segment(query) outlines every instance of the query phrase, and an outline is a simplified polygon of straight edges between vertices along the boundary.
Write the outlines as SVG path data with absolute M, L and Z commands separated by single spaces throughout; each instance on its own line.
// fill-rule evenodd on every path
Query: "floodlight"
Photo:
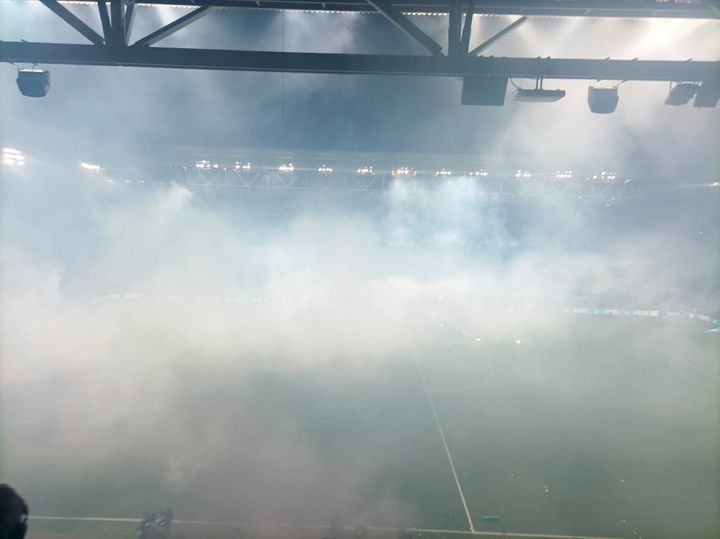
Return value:
M 514 95 L 514 100 L 521 102 L 555 102 L 565 97 L 566 93 L 565 91 L 560 89 L 552 90 L 547 90 L 542 88 L 528 89 L 518 88 Z
M 3 165 L 14 166 L 20 167 L 25 165 L 25 158 L 21 151 L 12 148 L 2 148 L 1 161 Z
M 599 175 L 595 175 L 594 174 L 593 179 L 598 179 L 602 182 L 608 183 L 616 180 L 617 176 L 616 172 L 612 171 L 602 171 Z
M 79 164 L 80 168 L 88 171 L 98 173 L 102 172 L 103 169 L 99 165 L 91 163 L 81 161 Z
M 410 167 L 405 165 L 406 166 L 401 166 L 392 170 L 391 172 L 392 176 L 413 176 L 417 173 Z
M 22 95 L 30 97 L 44 97 L 47 93 L 50 87 L 50 71 L 38 68 L 24 68 L 18 70 L 18 75 L 16 81 L 19 89 Z
M 588 104 L 591 112 L 599 114 L 607 114 L 615 111 L 619 101 L 619 97 L 617 88 L 597 88 L 590 86 L 588 89 Z
M 672 87 L 666 99 L 665 105 L 678 106 L 686 105 L 696 94 L 699 88 L 699 85 L 694 83 L 678 83 Z

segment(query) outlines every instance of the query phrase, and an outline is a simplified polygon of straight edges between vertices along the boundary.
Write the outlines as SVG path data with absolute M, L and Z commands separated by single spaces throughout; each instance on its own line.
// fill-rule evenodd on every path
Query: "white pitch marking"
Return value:
M 669 366 L 672 371 L 676 374 L 684 379 L 688 380 L 695 383 L 712 387 L 717 387 L 717 385 L 711 380 L 700 378 L 694 378 L 678 370 L 675 366 L 677 364 L 685 364 L 693 367 L 695 366 L 683 360 L 674 360 L 669 361 Z M 713 376 L 709 373 L 707 373 L 701 369 L 695 368 L 699 371 L 710 376 Z
M 431 393 L 429 389 L 425 375 L 421 365 L 414 354 L 414 359 L 420 374 L 424 390 L 429 402 L 434 418 L 437 427 L 447 456 L 452 473 L 467 519 L 470 531 L 474 533 L 475 529 L 463 492 L 446 439 Z
M 455 535 L 471 535 L 480 536 L 530 538 L 539 539 L 624 539 L 618 537 L 550 534 L 519 532 L 474 531 L 470 532 L 462 530 L 423 528 L 400 528 L 384 526 L 364 526 L 365 529 L 372 531 L 398 531 L 402 529 L 410 529 L 416 532 Z M 227 526 L 294 528 L 328 529 L 332 526 L 328 524 L 269 524 L 238 522 L 201 521 L 174 519 L 173 522 L 180 525 Z M 141 523 L 141 519 L 137 518 L 89 517 L 35 516 L 30 516 L 29 520 L 103 522 Z M 359 529 L 359 526 L 342 526 L 347 530 Z
M 679 359 L 667 352 L 658 348 L 649 342 L 641 341 L 643 344 L 653 351 L 664 356 L 670 360 L 668 364 L 671 370 L 676 374 L 684 378 L 697 383 L 700 382 L 715 387 L 716 385 L 713 380 L 718 380 L 720 377 L 697 366 L 693 363 L 684 359 Z M 674 365 L 676 363 L 682 363 L 709 377 L 712 380 L 696 379 L 692 378 L 682 373 L 676 369 Z
M 142 520 L 138 518 L 125 518 L 103 517 L 76 517 L 54 516 L 43 516 L 31 515 L 28 519 L 42 520 L 73 521 L 96 522 L 119 522 L 138 523 Z
M 709 377 L 717 380 L 719 378 L 718 375 L 716 375 L 705 370 L 686 360 L 680 359 L 674 359 L 673 362 L 683 363 L 694 369 L 699 372 Z

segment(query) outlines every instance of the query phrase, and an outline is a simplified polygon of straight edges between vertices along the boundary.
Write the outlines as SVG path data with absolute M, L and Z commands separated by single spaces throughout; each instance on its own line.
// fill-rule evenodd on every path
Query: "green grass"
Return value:
M 226 504 L 221 520 L 326 523 L 335 517 L 345 524 L 467 530 L 467 523 L 417 366 L 423 370 L 431 388 L 444 390 L 431 393 L 477 530 L 631 537 L 636 529 L 645 539 L 716 538 L 720 535 L 720 434 L 718 384 L 720 337 L 699 324 L 625 318 L 569 317 L 566 326 L 551 334 L 527 334 L 519 327 L 516 336 L 476 341 L 471 333 L 442 328 L 432 346 L 398 355 L 392 361 L 373 366 L 339 360 L 320 367 L 281 372 L 260 368 L 236 383 L 232 391 L 224 389 L 222 377 L 196 376 L 176 409 L 191 425 L 201 424 L 220 409 L 230 416 L 240 393 L 243 407 L 251 409 L 258 430 L 247 433 L 247 443 L 270 451 L 275 440 L 292 440 L 292 447 L 306 456 L 306 465 L 320 466 L 309 482 L 319 490 L 311 491 L 284 472 L 262 468 L 263 459 L 254 454 L 246 458 L 239 449 L 233 477 L 247 480 L 237 486 L 238 504 Z M 179 518 L 204 518 L 193 492 L 163 488 L 158 464 L 149 460 L 140 466 L 130 458 L 123 461 L 121 478 L 113 468 L 93 476 L 92 484 L 74 482 L 71 491 L 86 502 L 63 503 L 59 496 L 72 474 L 34 477 L 24 485 L 45 488 L 46 495 L 30 507 L 45 513 L 139 516 L 145 508 L 173 506 Z M 134 537 L 135 525 L 32 521 L 30 538 Z M 225 471 L 202 470 L 194 487 L 211 497 L 213 487 L 234 492 Z M 281 532 L 252 527 L 247 537 L 322 537 L 322 530 L 293 527 Z M 178 527 L 176 537 L 239 537 L 238 529 Z M 673 370 L 670 363 L 700 367 L 707 374 Z M 208 416 L 196 408 L 197 402 L 212 402 L 214 411 Z M 347 482 L 354 494 L 343 499 L 342 489 L 322 491 Z M 495 524 L 481 521 L 482 514 L 497 514 L 503 518 Z M 219 498 L 213 498 L 201 509 L 212 513 Z M 387 531 L 369 537 L 397 537 L 398 533 Z M 294 505 L 302 495 L 312 497 L 307 504 Z M 438 539 L 444 535 L 423 533 L 423 539 Z M 260 514 L 270 505 L 283 511 Z M 107 483 L 115 486 L 112 493 L 102 491 Z

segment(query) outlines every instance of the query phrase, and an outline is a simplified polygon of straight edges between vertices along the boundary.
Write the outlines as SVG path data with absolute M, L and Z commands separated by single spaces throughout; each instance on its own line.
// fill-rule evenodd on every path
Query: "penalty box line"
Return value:
M 427 397 L 434 419 L 437 428 L 451 469 L 452 474 L 467 520 L 470 532 L 475 533 L 475 529 L 466 500 L 463 491 L 446 438 L 439 416 L 422 367 L 414 352 L 413 357 L 417 366 L 423 386 L 424 391 Z

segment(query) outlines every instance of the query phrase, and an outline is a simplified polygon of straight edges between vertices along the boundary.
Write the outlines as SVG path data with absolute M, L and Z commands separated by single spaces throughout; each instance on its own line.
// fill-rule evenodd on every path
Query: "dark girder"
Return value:
M 133 46 L 150 46 L 181 29 L 187 26 L 198 19 L 207 15 L 215 8 L 209 7 L 200 7 L 175 20 L 154 32 L 137 41 Z
M 720 12 L 717 7 L 717 0 L 696 0 L 688 2 L 648 0 L 476 0 L 472 2 L 474 12 L 478 14 L 528 15 L 547 16 L 634 17 L 663 18 L 694 18 L 715 19 L 720 18 Z M 141 5 L 182 5 L 190 7 L 212 6 L 228 8 L 360 12 L 376 12 L 365 0 L 142 0 Z M 406 14 L 419 13 L 436 14 L 449 12 L 449 0 L 393 0 L 388 2 L 395 9 Z M 457 0 L 461 5 L 461 11 L 467 12 L 471 0 Z M 93 3 L 97 0 L 78 0 L 76 1 Z
M 526 22 L 527 16 L 523 16 L 518 19 L 493 35 L 477 46 L 471 51 L 468 53 L 472 56 L 478 55 L 504 36 Z
M 111 38 L 112 29 L 106 2 L 103 0 L 97 0 L 99 14 L 103 31 L 104 38 L 107 43 Z
M 441 55 L 442 47 L 438 44 L 409 19 L 388 0 L 367 0 L 368 3 L 397 27 L 418 42 L 432 54 L 437 55 Z
M 599 80 L 656 81 L 720 81 L 720 62 L 615 60 L 570 59 L 460 56 L 456 57 L 422 55 L 383 55 L 242 51 L 203 49 L 148 47 L 121 47 L 50 43 L 0 42 L 0 62 L 170 68 L 340 74 L 453 76 L 458 77 L 468 76 Z
M 40 1 L 62 19 L 93 43 L 99 45 L 103 43 L 103 37 L 98 34 L 83 21 L 56 0 L 42 0 Z

